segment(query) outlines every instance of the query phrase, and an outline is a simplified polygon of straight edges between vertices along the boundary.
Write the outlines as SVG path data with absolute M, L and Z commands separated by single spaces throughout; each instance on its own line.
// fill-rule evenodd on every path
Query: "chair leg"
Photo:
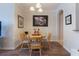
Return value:
M 21 48 L 23 48 L 23 44 L 22 42 Z
M 48 48 L 51 49 L 51 43 L 48 43 Z
M 32 49 L 30 49 L 30 57 L 32 54 Z
M 41 48 L 40 50 L 40 57 L 41 55 Z
M 20 51 L 18 50 L 16 50 L 16 52 L 18 55 L 19 57 Z

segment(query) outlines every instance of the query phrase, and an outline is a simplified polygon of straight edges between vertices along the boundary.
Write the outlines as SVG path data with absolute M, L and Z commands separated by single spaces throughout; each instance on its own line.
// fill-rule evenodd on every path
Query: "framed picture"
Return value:
M 33 26 L 48 26 L 48 15 L 33 15 Z
M 19 15 L 18 16 L 18 28 L 23 28 L 24 26 L 24 17 L 23 17 Z
M 65 17 L 65 24 L 67 25 L 72 24 L 72 18 L 71 14 Z

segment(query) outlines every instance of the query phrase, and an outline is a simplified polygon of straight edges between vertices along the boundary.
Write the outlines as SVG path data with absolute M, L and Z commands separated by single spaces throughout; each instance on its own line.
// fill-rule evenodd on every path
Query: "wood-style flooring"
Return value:
M 65 49 L 58 43 L 56 42 L 51 42 L 52 46 L 51 49 L 42 49 L 42 56 L 70 56 L 70 53 Z M 10 50 L 0 50 L 0 56 L 30 56 L 29 49 L 24 49 L 18 48 L 20 49 Z M 39 56 L 40 55 L 39 52 L 35 52 L 35 50 L 32 54 L 32 56 Z

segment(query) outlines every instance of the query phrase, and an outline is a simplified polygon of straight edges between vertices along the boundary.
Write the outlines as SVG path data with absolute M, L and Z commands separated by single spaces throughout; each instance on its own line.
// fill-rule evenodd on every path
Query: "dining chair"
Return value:
M 51 49 L 51 33 L 48 33 L 47 41 L 48 39 L 47 43 L 48 41 L 48 48 Z
M 46 37 L 45 35 L 42 40 L 42 45 L 44 49 L 51 49 L 51 33 L 48 33 Z
M 30 57 L 32 54 L 33 50 L 38 49 L 39 49 L 40 57 L 41 55 L 41 38 L 37 39 L 39 38 L 31 38 L 30 41 Z
M 29 40 L 28 33 L 26 36 L 25 32 L 21 32 L 23 33 L 20 33 L 20 37 L 21 43 L 21 48 L 24 48 L 23 46 L 25 45 L 23 44 L 27 44 L 27 45 L 29 49 Z

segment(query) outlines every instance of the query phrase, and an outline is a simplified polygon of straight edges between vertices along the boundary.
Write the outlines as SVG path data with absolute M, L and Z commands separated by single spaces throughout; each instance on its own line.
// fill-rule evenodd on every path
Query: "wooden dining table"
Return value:
M 43 39 L 45 39 L 46 36 L 45 36 L 41 34 L 37 35 L 39 34 L 31 34 L 30 37 L 30 39 L 35 40 L 40 40 L 42 43 Z
M 30 35 L 30 38 L 34 39 L 38 40 L 36 39 L 41 39 L 42 37 L 42 35 Z

